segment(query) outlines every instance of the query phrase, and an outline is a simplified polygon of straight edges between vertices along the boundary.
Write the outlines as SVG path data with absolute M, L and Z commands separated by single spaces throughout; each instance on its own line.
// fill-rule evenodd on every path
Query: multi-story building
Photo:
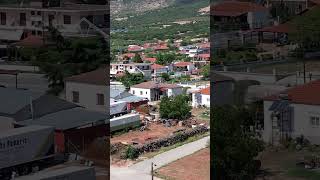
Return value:
M 169 97 L 172 96 L 176 96 L 184 93 L 183 88 L 184 87 L 174 84 L 160 83 L 153 81 L 147 81 L 149 82 L 144 82 L 130 87 L 130 93 L 139 97 L 145 98 L 149 100 L 150 101 L 157 101 L 161 99 L 161 97 L 165 96 Z
M 151 64 L 149 63 L 112 63 L 110 66 L 110 73 L 111 79 L 115 78 L 117 75 L 125 73 L 126 71 L 130 73 L 142 73 L 146 79 L 149 79 L 151 76 L 152 69 L 151 68 Z
M 65 36 L 84 36 L 93 35 L 98 33 L 106 38 L 107 38 L 107 31 L 109 27 L 109 13 L 107 5 L 93 5 L 69 3 L 58 0 L 54 3 L 38 0 L 34 0 L 29 3 L 23 3 L 22 0 L 20 4 L 8 4 L 0 6 L 0 40 L 5 41 L 17 41 L 31 34 L 37 36 L 42 36 L 48 34 L 48 27 L 54 27 Z

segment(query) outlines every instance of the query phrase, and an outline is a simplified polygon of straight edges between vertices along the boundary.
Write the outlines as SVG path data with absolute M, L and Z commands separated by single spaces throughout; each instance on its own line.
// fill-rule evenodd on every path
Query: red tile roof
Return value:
M 157 59 L 155 58 L 144 58 L 145 61 L 148 61 L 152 63 L 155 63 Z
M 158 64 L 153 64 L 152 66 L 151 64 L 151 69 L 162 69 L 166 67 Z
M 211 15 L 220 16 L 237 16 L 250 12 L 265 11 L 269 10 L 267 8 L 257 4 L 248 2 L 229 1 L 226 1 L 222 2 L 213 6 L 211 10 Z
M 132 88 L 136 88 L 149 89 L 155 89 L 157 88 L 162 89 L 166 89 L 177 88 L 182 87 L 175 84 L 159 83 L 157 83 L 153 81 L 147 81 L 149 82 L 145 82 L 132 86 Z
M 136 45 L 131 45 L 129 46 L 128 47 L 128 51 L 133 52 L 135 51 L 139 51 L 143 50 L 143 47 Z
M 107 75 L 107 71 L 106 68 L 100 68 L 94 71 L 89 72 L 76 75 L 66 78 L 66 82 L 75 82 L 87 84 L 104 85 L 106 86 L 109 81 L 109 79 Z
M 282 94 L 287 94 L 290 101 L 294 103 L 300 104 L 315 105 L 320 105 L 320 80 L 317 80 L 315 81 L 289 89 L 279 94 L 275 95 L 269 96 L 263 99 L 266 100 L 271 101 L 280 100 L 279 95 Z
M 191 65 L 194 65 L 190 62 L 178 62 L 173 65 L 176 67 L 183 67 Z
M 199 54 L 197 55 L 195 56 L 199 58 L 210 59 L 210 54 Z
M 199 94 L 210 95 L 210 87 L 209 87 L 202 89 L 199 91 L 201 93 Z
M 291 25 L 287 23 L 283 24 L 281 24 L 273 26 L 266 27 L 261 29 L 253 30 L 254 31 L 263 32 L 267 32 L 282 33 L 288 33 L 292 31 L 293 31 L 293 29 L 292 25 Z
M 157 46 L 153 48 L 155 51 L 160 50 L 167 50 L 170 48 L 166 45 L 161 45 Z
M 129 58 L 131 58 L 135 57 L 135 53 L 124 53 L 126 54 L 122 54 L 123 59 L 125 56 Z
M 14 44 L 17 46 L 30 47 L 40 47 L 45 45 L 42 37 L 31 35 L 29 35 L 29 36 L 22 40 Z

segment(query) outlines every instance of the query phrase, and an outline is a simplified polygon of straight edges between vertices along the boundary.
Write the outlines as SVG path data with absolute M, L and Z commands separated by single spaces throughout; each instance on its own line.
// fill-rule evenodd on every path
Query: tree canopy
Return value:
M 240 179 L 253 180 L 256 174 L 258 168 L 255 159 L 259 153 L 264 149 L 263 142 L 257 139 L 251 131 L 249 125 L 253 125 L 254 121 L 254 117 L 250 111 L 244 108 L 238 108 L 230 106 L 224 106 L 222 107 L 212 107 L 211 133 L 213 134 L 210 145 L 213 157 L 211 164 L 213 172 L 212 173 L 213 179 L 220 180 L 230 179 L 228 180 Z
M 122 82 L 122 83 L 126 88 L 130 88 L 133 85 L 138 84 L 144 82 L 144 77 L 142 73 L 130 73 L 127 71 L 125 71 L 125 74 L 117 79 L 118 81 Z
M 160 106 L 160 115 L 162 118 L 175 119 L 183 120 L 188 118 L 191 114 L 191 109 L 192 109 L 188 102 L 189 98 L 185 95 L 177 95 L 179 96 L 171 97 L 164 97 L 161 99 Z
M 51 35 L 48 41 L 52 42 L 55 45 L 51 45 L 33 50 L 35 51 L 29 59 L 32 60 L 32 64 L 39 66 L 41 71 L 44 72 L 49 82 L 49 89 L 48 93 L 52 94 L 57 95 L 64 89 L 64 80 L 66 77 L 90 71 L 97 69 L 100 66 L 109 62 L 110 58 L 109 59 L 108 45 L 103 38 L 97 38 L 99 37 L 91 38 L 66 39 L 55 29 L 48 29 Z M 25 50 L 29 51 L 28 49 Z

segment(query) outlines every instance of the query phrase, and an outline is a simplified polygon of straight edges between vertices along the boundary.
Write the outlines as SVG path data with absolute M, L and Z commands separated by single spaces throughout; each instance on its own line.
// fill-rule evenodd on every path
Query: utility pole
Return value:
M 151 162 L 151 174 L 152 180 L 154 180 L 153 173 L 153 162 Z
M 151 176 L 152 180 L 154 180 L 154 166 L 158 166 L 152 162 L 151 163 Z

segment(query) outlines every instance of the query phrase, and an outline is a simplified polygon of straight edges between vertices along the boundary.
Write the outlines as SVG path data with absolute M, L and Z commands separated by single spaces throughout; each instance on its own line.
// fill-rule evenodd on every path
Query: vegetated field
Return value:
M 265 179 L 268 180 L 316 180 L 320 179 L 320 170 L 309 170 L 296 166 L 296 164 L 298 161 L 303 159 L 305 155 L 310 155 L 314 153 L 306 150 L 297 151 L 293 150 L 280 150 L 276 151 L 273 149 L 268 149 L 260 154 L 259 157 L 262 163 L 262 170 L 267 171 Z
M 111 24 L 112 30 L 119 29 L 127 29 L 129 32 L 120 32 L 111 34 L 111 45 L 112 49 L 120 49 L 125 47 L 129 44 L 140 44 L 146 41 L 153 41 L 156 39 L 163 40 L 168 39 L 181 38 L 190 37 L 188 38 L 203 37 L 209 37 L 210 27 L 210 19 L 209 15 L 201 15 L 198 11 L 202 8 L 209 6 L 209 0 L 196 0 L 198 1 L 190 0 L 193 2 L 187 3 L 183 3 L 189 0 L 179 0 L 174 4 L 168 7 L 141 13 L 126 15 L 126 20 L 119 21 L 112 19 Z M 177 21 L 191 21 L 191 23 L 186 24 L 182 25 L 176 24 Z M 165 27 L 163 25 L 171 25 Z
M 294 73 L 298 71 L 302 72 L 303 70 L 303 64 L 302 60 L 300 61 L 295 61 L 284 63 L 275 64 L 256 66 L 255 68 L 251 68 L 252 73 L 253 72 L 261 73 L 272 74 L 273 73 L 273 69 L 276 69 L 277 73 L 283 74 L 284 73 Z M 306 71 L 308 72 L 312 71 L 313 72 L 317 71 L 320 72 L 320 60 L 308 60 L 310 61 L 306 61 Z
M 164 179 L 175 180 L 209 180 L 210 178 L 210 150 L 209 148 L 205 148 L 189 156 L 183 158 L 167 165 L 167 166 L 161 168 L 156 172 L 159 177 Z

